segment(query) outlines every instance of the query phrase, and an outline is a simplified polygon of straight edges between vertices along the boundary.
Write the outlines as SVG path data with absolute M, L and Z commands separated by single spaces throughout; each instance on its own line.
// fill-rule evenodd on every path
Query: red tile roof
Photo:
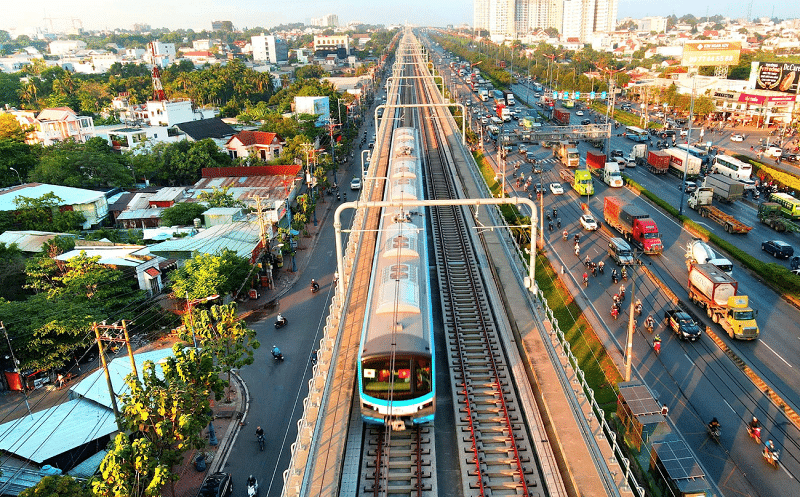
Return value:
M 271 144 L 277 136 L 279 142 L 283 140 L 275 133 L 256 131 L 242 131 L 230 139 L 237 138 L 243 145 L 247 146 L 257 144 L 267 145 Z

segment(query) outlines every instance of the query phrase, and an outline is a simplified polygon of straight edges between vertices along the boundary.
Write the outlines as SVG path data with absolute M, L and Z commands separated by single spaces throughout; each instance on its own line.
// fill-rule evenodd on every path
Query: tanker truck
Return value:
M 685 257 L 688 269 L 692 263 L 707 264 L 713 264 L 721 269 L 730 276 L 732 276 L 733 266 L 731 262 L 727 259 L 718 255 L 708 244 L 701 240 L 695 238 L 687 244 Z
M 699 306 L 706 309 L 708 317 L 715 323 L 719 324 L 731 338 L 750 340 L 756 339 L 760 333 L 755 318 L 758 313 L 749 307 L 749 298 L 744 295 L 736 295 L 738 288 L 738 282 L 732 277 L 713 264 L 689 263 L 688 290 L 689 299 Z

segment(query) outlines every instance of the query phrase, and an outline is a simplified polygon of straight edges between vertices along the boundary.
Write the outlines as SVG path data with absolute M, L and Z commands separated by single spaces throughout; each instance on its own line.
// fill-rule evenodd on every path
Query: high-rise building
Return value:
M 231 21 L 212 21 L 212 31 L 229 31 L 227 32 L 233 31 L 233 25 Z
M 288 45 L 284 39 L 277 38 L 273 35 L 263 35 L 251 37 L 251 45 L 253 52 L 253 57 L 254 61 L 269 62 L 273 64 L 278 64 L 288 62 Z
M 329 27 L 338 27 L 339 23 L 338 19 L 338 15 L 334 14 L 330 14 L 317 18 L 310 18 L 310 26 Z
M 667 23 L 668 19 L 665 17 L 645 17 L 637 22 L 638 29 L 641 31 L 661 33 L 663 32 L 665 33 L 667 29 Z
M 606 32 L 615 30 L 618 0 L 474 0 L 473 4 L 474 28 L 488 30 L 492 39 L 500 41 L 521 36 L 535 29 L 555 27 L 563 37 L 586 39 L 594 32 Z

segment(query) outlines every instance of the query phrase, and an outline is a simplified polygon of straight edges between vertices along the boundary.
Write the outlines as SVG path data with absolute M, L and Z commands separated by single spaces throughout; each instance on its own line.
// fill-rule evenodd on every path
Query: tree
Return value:
M 11 138 L 0 138 L 0 187 L 12 186 L 26 181 L 30 170 L 34 168 L 37 163 L 36 152 L 38 149 L 18 140 Z
M 191 142 L 184 140 L 170 144 L 163 154 L 163 163 L 159 177 L 172 184 L 192 184 L 201 178 L 201 168 L 226 167 L 231 165 L 231 159 L 229 155 L 222 152 L 216 144 L 209 138 L 195 142 Z
M 13 200 L 17 207 L 15 222 L 24 230 L 35 230 L 57 232 L 67 232 L 80 229 L 86 219 L 82 213 L 71 210 L 61 210 L 60 206 L 64 203 L 62 199 L 50 191 L 38 198 L 31 198 L 20 195 Z
M 126 158 L 115 153 L 103 138 L 96 137 L 90 139 L 84 144 L 72 141 L 58 143 L 44 149 L 40 160 L 30 173 L 31 180 L 46 183 L 80 188 L 99 187 L 125 187 L 133 184 L 133 178 Z
M 201 204 L 190 202 L 182 202 L 163 210 L 160 223 L 164 226 L 178 226 L 191 225 L 196 217 L 198 218 L 209 208 Z
M 173 355 L 161 363 L 161 374 L 157 373 L 155 364 L 151 361 L 144 362 L 141 380 L 131 373 L 126 380 L 130 392 L 120 397 L 124 406 L 120 418 L 125 430 L 136 433 L 139 438 L 131 444 L 122 433 L 115 439 L 114 446 L 101 465 L 102 479 L 94 485 L 95 493 L 104 496 L 157 496 L 167 482 L 177 480 L 178 476 L 171 468 L 181 462 L 187 450 L 204 448 L 206 441 L 200 434 L 211 419 L 210 396 L 221 399 L 224 384 L 215 368 L 212 354 L 201 349 L 187 349 L 177 344 L 173 349 Z
M 260 344 L 256 338 L 256 332 L 246 326 L 243 320 L 237 316 L 235 302 L 221 306 L 217 305 L 212 306 L 210 310 L 201 310 L 198 317 L 184 315 L 184 328 L 188 333 L 182 338 L 187 341 L 193 336 L 197 337 L 203 350 L 209 351 L 215 359 L 221 372 L 227 373 L 227 384 L 230 385 L 230 375 L 232 369 L 242 367 L 253 363 L 253 352 L 259 348 Z M 229 392 L 226 387 L 226 399 L 230 401 Z
M 21 298 L 23 294 L 23 288 L 25 281 L 25 258 L 22 252 L 16 244 L 12 244 L 8 246 L 4 243 L 0 243 L 0 286 L 2 297 L 12 300 L 16 300 Z
M 183 267 L 172 273 L 173 291 L 173 296 L 179 298 L 200 299 L 213 295 L 224 295 L 232 293 L 240 288 L 251 270 L 251 264 L 247 259 L 240 257 L 230 249 L 225 249 L 217 254 L 200 254 L 188 261 Z
M 198 195 L 198 200 L 207 204 L 209 208 L 224 207 L 245 207 L 244 203 L 234 198 L 232 194 L 229 194 L 230 187 L 224 187 L 220 189 L 214 186 L 211 192 L 203 191 Z
M 62 476 L 46 476 L 41 480 L 34 487 L 26 489 L 19 493 L 19 497 L 94 497 L 94 495 L 89 487 L 84 483 L 74 479 L 70 476 L 64 475 Z
M 31 131 L 31 128 L 23 129 L 22 127 L 13 115 L 4 113 L 5 114 L 0 114 L 0 139 L 10 139 L 19 142 L 24 142 L 26 138 L 27 133 Z

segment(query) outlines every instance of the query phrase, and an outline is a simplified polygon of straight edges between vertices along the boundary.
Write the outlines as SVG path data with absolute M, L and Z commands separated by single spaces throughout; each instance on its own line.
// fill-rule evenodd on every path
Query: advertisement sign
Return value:
M 753 64 L 755 73 L 755 89 L 778 91 L 785 93 L 797 94 L 800 81 L 800 64 L 773 62 L 759 62 Z
M 703 41 L 686 41 L 684 45 L 683 54 L 681 65 L 686 66 L 713 66 L 736 65 L 739 61 L 741 49 L 741 42 L 737 41 L 713 41 L 705 40 Z
M 753 104 L 763 104 L 767 102 L 779 105 L 790 103 L 796 99 L 796 95 L 776 96 L 756 95 L 752 94 L 742 93 L 739 96 L 738 101 L 741 102 Z

